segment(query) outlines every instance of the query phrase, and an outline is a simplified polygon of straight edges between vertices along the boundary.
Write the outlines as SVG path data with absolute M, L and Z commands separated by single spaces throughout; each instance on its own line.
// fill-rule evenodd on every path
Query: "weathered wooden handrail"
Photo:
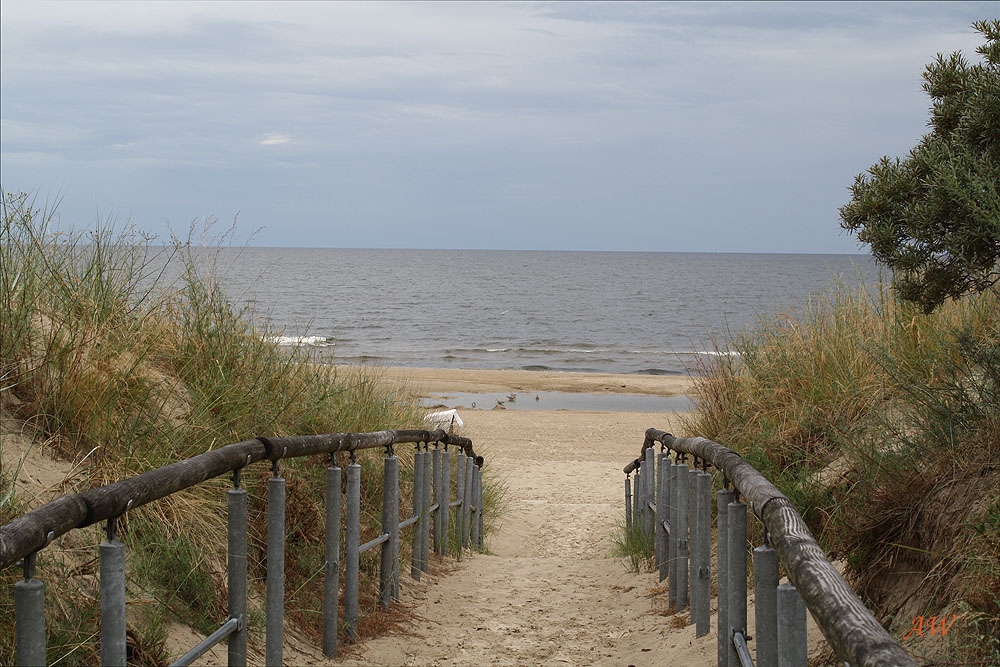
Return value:
M 439 430 L 391 430 L 368 433 L 340 433 L 304 436 L 261 438 L 231 444 L 151 471 L 78 494 L 65 494 L 27 513 L 0 527 L 0 568 L 4 568 L 44 547 L 54 539 L 75 528 L 83 527 L 122 515 L 127 511 L 214 478 L 263 460 L 278 460 L 320 454 L 376 448 L 408 443 L 440 443 L 460 447 L 481 466 L 483 459 L 474 454 L 471 440 Z
M 399 596 L 399 533 L 402 528 L 414 526 L 411 577 L 429 571 L 430 537 L 433 517 L 434 551 L 442 556 L 448 552 L 451 507 L 458 505 L 457 527 L 460 549 L 483 547 L 482 476 L 483 457 L 475 455 L 471 440 L 439 430 L 404 430 L 283 437 L 261 437 L 219 448 L 142 474 L 78 494 L 66 494 L 0 527 L 0 568 L 23 559 L 24 579 L 15 584 L 17 658 L 20 665 L 45 664 L 44 586 L 34 573 L 36 553 L 67 531 L 107 520 L 108 537 L 100 546 L 101 664 L 124 664 L 126 657 L 125 545 L 116 539 L 118 518 L 128 511 L 232 471 L 234 487 L 228 490 L 228 615 L 221 627 L 174 663 L 186 666 L 222 640 L 228 641 L 229 665 L 246 665 L 247 493 L 240 481 L 244 466 L 270 459 L 273 473 L 267 484 L 267 519 L 266 664 L 282 664 L 284 587 L 285 481 L 279 473 L 280 460 L 320 454 L 331 455 L 326 471 L 326 561 L 323 582 L 323 653 L 330 657 L 337 655 L 339 576 L 341 561 L 341 472 L 332 454 L 351 451 L 351 463 L 347 469 L 344 618 L 349 639 L 357 638 L 359 554 L 381 545 L 379 606 L 386 610 Z M 360 545 L 361 471 L 353 453 L 361 449 L 386 448 L 383 488 L 382 531 L 378 537 Z M 406 443 L 416 443 L 414 458 L 413 517 L 399 521 L 398 461 L 393 446 Z M 451 503 L 449 446 L 457 447 L 457 502 Z
M 791 582 L 798 591 L 836 655 L 852 665 L 879 666 L 908 666 L 916 664 L 873 616 L 829 561 L 791 501 L 739 455 L 720 444 L 704 438 L 683 438 L 652 428 L 646 431 L 640 457 L 623 468 L 626 475 L 642 470 L 645 478 L 640 492 L 640 481 L 636 482 L 636 501 L 649 495 L 652 470 L 645 467 L 654 458 L 646 451 L 656 443 L 676 453 L 695 457 L 695 469 L 700 459 L 723 472 L 727 487 L 731 481 L 737 495 L 746 498 L 753 512 L 763 523 L 767 539 L 776 549 Z M 630 485 L 626 482 L 627 521 L 641 523 L 650 517 L 644 509 L 641 515 L 631 504 Z M 720 508 L 720 553 L 727 548 L 722 531 L 724 508 Z M 726 639 L 727 643 L 745 641 L 744 633 Z M 745 544 L 732 545 L 732 551 L 745 554 Z M 725 605 L 720 596 L 720 620 L 725 613 Z M 687 558 L 686 538 L 682 557 Z M 677 580 L 686 586 L 686 581 L 680 576 Z M 662 497 L 665 505 L 674 503 Z M 671 601 L 678 599 L 671 590 Z M 671 574 L 671 588 L 676 583 Z M 659 531 L 655 531 L 659 548 Z

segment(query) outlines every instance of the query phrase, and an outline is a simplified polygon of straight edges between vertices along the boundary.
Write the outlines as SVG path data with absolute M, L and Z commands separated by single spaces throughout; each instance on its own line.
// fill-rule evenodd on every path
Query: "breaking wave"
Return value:
M 323 347 L 335 345 L 335 339 L 321 336 L 269 336 L 266 339 L 279 345 L 286 346 L 310 346 Z

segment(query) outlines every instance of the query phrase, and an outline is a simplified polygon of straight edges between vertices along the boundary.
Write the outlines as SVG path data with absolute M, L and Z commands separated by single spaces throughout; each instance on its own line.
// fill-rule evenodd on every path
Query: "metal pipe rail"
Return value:
M 680 438 L 656 429 L 647 429 L 639 458 L 625 466 L 626 527 L 643 531 L 654 543 L 654 561 L 661 581 L 669 579 L 669 602 L 676 611 L 689 606 L 697 637 L 709 633 L 711 565 L 711 475 L 706 471 L 710 464 L 723 474 L 723 488 L 717 492 L 718 660 L 720 667 L 739 667 L 753 664 L 747 644 L 752 639 L 747 633 L 747 504 L 764 525 L 764 544 L 754 549 L 756 608 L 756 653 L 759 666 L 806 664 L 806 611 L 807 607 L 839 659 L 850 665 L 915 667 L 916 663 L 876 620 L 828 560 L 792 503 L 738 454 L 706 438 Z M 791 583 L 778 585 L 779 556 Z M 654 445 L 662 446 L 658 455 Z
M 414 526 L 411 575 L 418 580 L 421 572 L 428 572 L 432 520 L 434 552 L 446 555 L 451 533 L 450 508 L 458 507 L 457 529 L 460 547 L 482 548 L 482 457 L 475 454 L 471 440 L 439 430 L 405 430 L 284 437 L 261 437 L 230 445 L 79 494 L 66 494 L 0 527 L 0 569 L 23 560 L 24 579 L 14 584 L 17 664 L 23 665 L 45 664 L 44 584 L 35 575 L 36 553 L 68 531 L 106 520 L 107 540 L 100 545 L 101 660 L 103 665 L 122 665 L 126 663 L 125 622 L 125 546 L 116 539 L 118 518 L 130 510 L 230 472 L 234 487 L 228 491 L 228 615 L 219 628 L 174 663 L 189 664 L 221 641 L 228 641 L 228 665 L 247 665 L 247 490 L 240 485 L 244 466 L 270 459 L 273 475 L 268 481 L 268 516 L 265 663 L 282 664 L 284 589 L 285 480 L 280 476 L 280 460 L 329 453 L 326 484 L 326 558 L 323 587 L 323 654 L 337 656 L 339 578 L 342 561 L 345 575 L 345 623 L 350 640 L 357 638 L 359 558 L 361 552 L 381 545 L 379 606 L 387 610 L 399 596 L 399 534 L 401 529 Z M 385 447 L 382 534 L 363 545 L 359 544 L 361 475 L 355 451 Z M 413 516 L 399 521 L 399 465 L 393 445 L 415 443 Z M 341 559 L 341 472 L 332 455 L 343 451 L 352 454 L 347 473 L 346 539 Z M 451 446 L 458 448 L 458 499 L 451 502 Z

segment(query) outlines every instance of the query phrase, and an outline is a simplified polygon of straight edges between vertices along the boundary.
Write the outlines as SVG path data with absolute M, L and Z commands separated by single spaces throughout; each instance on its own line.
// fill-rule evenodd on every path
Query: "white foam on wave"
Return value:
M 639 355 L 693 355 L 716 356 L 740 356 L 740 353 L 736 351 L 702 351 L 696 350 L 692 351 L 686 350 L 628 350 L 628 353 Z
M 485 350 L 487 353 L 517 352 L 541 354 L 572 354 L 570 353 L 582 354 L 605 353 L 614 351 L 609 349 L 591 349 L 569 348 L 546 348 L 521 347 L 517 348 L 491 348 L 475 349 L 449 350 L 449 352 L 469 352 L 473 353 Z
M 271 336 L 266 339 L 283 346 L 323 346 L 332 344 L 332 340 L 326 337 L 320 336 Z

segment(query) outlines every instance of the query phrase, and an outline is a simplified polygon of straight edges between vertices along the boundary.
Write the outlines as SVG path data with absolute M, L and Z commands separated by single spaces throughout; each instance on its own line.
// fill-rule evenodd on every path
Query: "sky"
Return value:
M 0 1 L 0 183 L 5 191 L 32 193 L 40 204 L 57 204 L 58 224 L 83 229 L 102 223 L 131 224 L 165 239 L 209 218 L 236 225 L 238 239 L 261 246 L 847 253 L 866 251 L 838 225 L 853 179 L 884 155 L 905 155 L 927 130 L 929 99 L 921 88 L 921 74 L 937 53 L 959 51 L 978 62 L 972 21 L 1000 15 L 999 2 L 673 3 L 29 2 Z

